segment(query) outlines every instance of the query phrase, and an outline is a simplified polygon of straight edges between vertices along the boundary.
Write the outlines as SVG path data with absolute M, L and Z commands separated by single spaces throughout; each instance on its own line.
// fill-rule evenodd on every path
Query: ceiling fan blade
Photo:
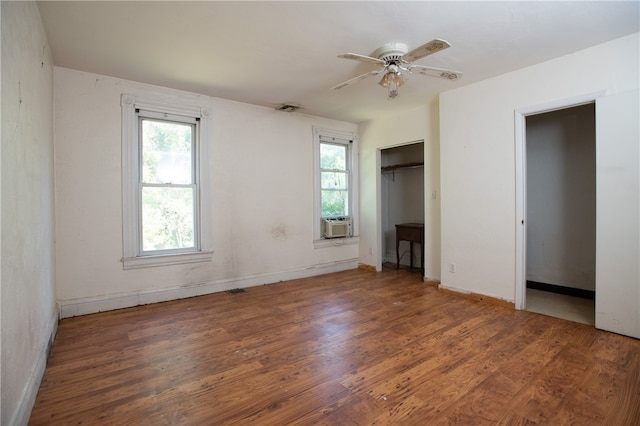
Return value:
M 447 41 L 440 39 L 435 39 L 422 45 L 403 55 L 402 59 L 407 62 L 413 62 L 417 60 L 437 52 L 441 51 L 450 47 L 451 46 Z
M 444 69 L 416 65 L 412 65 L 406 68 L 411 72 L 416 72 L 422 75 L 424 75 L 452 80 L 458 79 L 462 76 L 461 72 Z
M 368 77 L 373 76 L 378 74 L 383 71 L 381 70 L 374 70 L 367 73 L 358 76 L 339 84 L 331 88 L 331 90 L 338 90 L 343 88 L 351 84 L 364 79 Z
M 375 58 L 363 55 L 361 55 L 353 53 L 345 53 L 347 54 L 338 55 L 339 58 L 341 58 L 361 61 L 365 62 L 376 63 L 374 64 L 384 65 L 385 61 Z

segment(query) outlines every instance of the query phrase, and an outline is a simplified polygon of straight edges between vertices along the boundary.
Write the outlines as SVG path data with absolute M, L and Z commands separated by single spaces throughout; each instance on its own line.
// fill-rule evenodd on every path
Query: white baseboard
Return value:
M 438 287 L 440 291 L 459 296 L 469 299 L 477 301 L 487 302 L 492 304 L 510 308 L 511 309 L 515 309 L 515 305 L 514 301 L 500 298 L 480 293 L 476 293 L 466 290 L 454 287 L 443 285 L 441 282 Z
M 471 294 L 471 292 L 467 290 L 445 285 L 441 283 L 437 286 L 441 289 L 454 293 L 458 293 L 462 295 L 467 295 Z
M 22 393 L 15 410 L 8 424 L 15 426 L 27 425 L 34 405 L 36 400 L 37 394 L 44 375 L 51 346 L 56 335 L 58 322 L 59 313 L 56 311 L 51 319 L 47 341 L 42 344 L 38 352 L 36 361 L 30 373 L 26 379 Z
M 99 297 L 83 298 L 67 300 L 59 300 L 60 308 L 60 318 L 65 318 L 99 312 L 191 297 L 239 288 L 243 288 L 308 277 L 358 268 L 358 258 L 339 261 L 273 273 L 261 274 L 239 278 L 205 282 L 156 290 L 116 294 Z

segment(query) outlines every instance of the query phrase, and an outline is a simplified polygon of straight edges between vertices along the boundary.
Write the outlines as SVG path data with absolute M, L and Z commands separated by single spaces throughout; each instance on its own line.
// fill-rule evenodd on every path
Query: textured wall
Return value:
M 2 425 L 23 424 L 28 418 L 45 366 L 48 343 L 55 326 L 57 317 L 54 278 L 54 196 L 52 99 L 53 95 L 52 61 L 38 10 L 34 2 L 2 2 L 2 127 L 1 249 L 2 383 Z

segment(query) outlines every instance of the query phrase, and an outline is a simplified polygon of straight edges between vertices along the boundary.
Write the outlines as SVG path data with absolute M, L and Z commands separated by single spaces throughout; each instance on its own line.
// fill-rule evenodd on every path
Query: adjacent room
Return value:
M 507 1 L 503 2 L 375 1 L 164 1 L 0 1 L 1 37 L 1 424 L 412 424 L 636 424 L 640 423 L 640 6 L 637 1 Z M 580 308 L 556 299 L 560 296 L 577 298 Z

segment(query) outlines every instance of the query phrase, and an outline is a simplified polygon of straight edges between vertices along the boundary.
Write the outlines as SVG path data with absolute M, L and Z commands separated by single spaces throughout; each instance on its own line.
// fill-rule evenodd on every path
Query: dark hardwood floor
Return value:
M 241 294 L 222 293 L 62 320 L 29 424 L 34 425 L 106 424 L 115 425 L 220 425 L 224 424 L 299 425 L 422 425 L 455 424 L 640 425 L 640 340 L 596 330 L 590 326 L 470 300 L 443 293 L 421 281 L 419 274 L 392 270 L 381 273 L 357 270 L 251 288 Z

